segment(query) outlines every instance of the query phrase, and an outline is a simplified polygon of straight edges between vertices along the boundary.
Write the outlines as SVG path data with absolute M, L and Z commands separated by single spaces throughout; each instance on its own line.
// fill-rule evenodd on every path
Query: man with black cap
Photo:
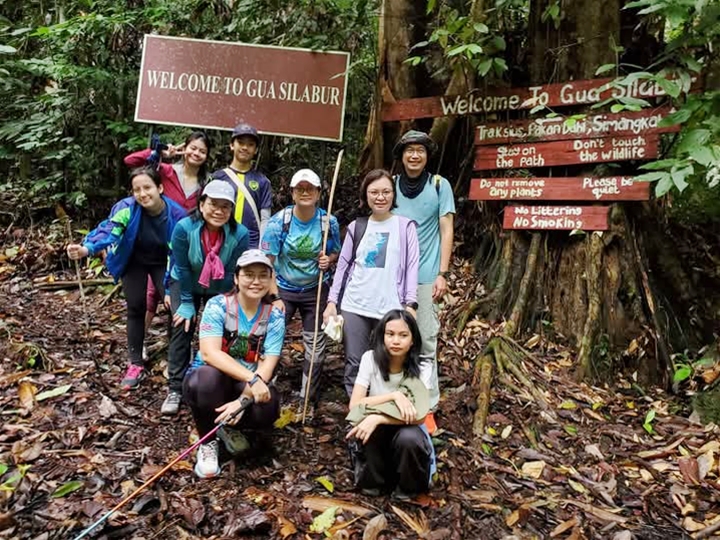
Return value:
M 249 232 L 249 248 L 253 249 L 259 247 L 260 238 L 271 215 L 272 193 L 270 181 L 266 176 L 253 167 L 252 161 L 256 154 L 260 140 L 257 130 L 252 126 L 246 123 L 240 123 L 233 130 L 230 146 L 233 156 L 230 166 L 226 168 L 213 173 L 213 178 L 229 182 L 234 187 L 236 194 L 235 212 L 234 216 L 236 221 L 246 226 Z
M 428 159 L 436 148 L 435 142 L 425 133 L 411 129 L 401 137 L 393 151 L 395 158 L 402 161 L 403 169 L 400 175 L 396 176 L 397 206 L 395 213 L 416 221 L 420 251 L 420 262 L 417 295 L 418 299 L 417 319 L 422 339 L 422 355 L 433 359 L 433 374 L 430 392 L 430 408 L 433 412 L 437 407 L 440 397 L 437 364 L 437 339 L 439 330 L 438 305 L 447 290 L 447 280 L 453 245 L 455 203 L 451 185 L 443 176 L 431 174 L 427 169 Z M 434 418 L 429 414 L 427 424 L 431 432 L 435 430 Z

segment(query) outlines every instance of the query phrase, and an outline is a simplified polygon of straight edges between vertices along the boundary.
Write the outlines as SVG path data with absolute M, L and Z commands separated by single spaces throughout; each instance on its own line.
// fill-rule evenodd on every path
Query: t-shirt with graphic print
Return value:
M 218 295 L 209 300 L 204 309 L 199 328 L 199 336 L 201 340 L 206 337 L 223 337 L 227 310 L 227 302 L 224 295 Z M 260 306 L 257 312 L 251 319 L 247 318 L 242 309 L 237 309 L 237 339 L 233 345 L 232 350 L 235 360 L 251 371 L 255 371 L 258 366 L 257 362 L 247 362 L 244 358 L 247 352 L 248 337 L 262 311 Z M 280 355 L 285 333 L 285 323 L 284 314 L 277 308 L 273 307 L 269 315 L 267 330 L 262 343 L 262 355 Z M 190 373 L 205 363 L 199 350 L 187 372 Z
M 320 270 L 317 260 L 322 247 L 323 232 L 322 227 L 322 220 L 326 212 L 316 208 L 314 216 L 309 221 L 304 222 L 292 215 L 284 243 L 282 239 L 285 216 L 285 210 L 280 211 L 271 217 L 264 233 L 261 244 L 261 249 L 267 254 L 275 257 L 275 270 L 277 274 L 278 286 L 282 289 L 293 292 L 299 292 L 316 287 Z M 329 231 L 326 255 L 338 253 L 341 247 L 339 225 L 335 217 L 331 216 L 329 222 Z M 331 275 L 328 271 L 324 276 L 324 281 L 329 282 Z
M 379 319 L 392 309 L 402 309 L 397 289 L 397 275 L 401 249 L 399 240 L 400 234 L 399 217 L 394 216 L 380 222 L 369 219 L 365 233 L 358 247 L 352 272 L 341 302 L 341 310 L 372 318 Z

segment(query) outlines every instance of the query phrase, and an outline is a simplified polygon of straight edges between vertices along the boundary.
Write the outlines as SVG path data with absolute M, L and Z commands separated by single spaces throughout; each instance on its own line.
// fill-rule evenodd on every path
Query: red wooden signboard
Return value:
M 477 147 L 474 165 L 474 170 L 481 170 L 531 168 L 590 163 L 654 159 L 658 154 L 658 135 L 649 136 L 615 137 L 588 139 L 578 139 L 554 142 L 481 147 Z
M 504 208 L 503 229 L 565 230 L 573 230 L 577 229 L 588 230 L 607 230 L 609 207 L 605 206 L 508 206 Z
M 664 90 L 654 82 L 645 80 L 636 80 L 628 85 L 617 87 L 608 87 L 614 79 L 607 78 L 567 82 L 524 88 L 498 89 L 489 94 L 477 91 L 462 95 L 419 98 L 398 101 L 393 103 L 384 103 L 382 107 L 382 122 L 423 118 L 488 113 L 506 110 L 531 109 L 539 105 L 551 107 L 570 106 L 597 103 L 609 98 L 629 97 L 648 98 L 666 95 Z
M 150 35 L 145 35 L 135 119 L 142 122 L 221 129 L 231 129 L 241 121 L 252 123 L 261 133 L 334 141 L 342 140 L 349 54 L 344 52 L 328 52 Z
M 629 201 L 648 200 L 650 195 L 650 186 L 648 182 L 634 182 L 632 177 L 616 177 L 538 178 L 534 177 L 524 178 L 480 178 L 472 179 L 469 198 L 473 200 L 534 200 L 557 201 Z
M 636 112 L 626 112 L 614 114 L 594 114 L 575 121 L 562 117 L 529 119 L 503 123 L 481 124 L 476 127 L 475 145 L 489 145 L 540 141 L 544 142 L 558 140 L 620 136 L 643 135 L 676 132 L 680 130 L 680 126 L 658 127 L 658 123 L 673 111 L 669 106 L 655 109 L 646 109 Z

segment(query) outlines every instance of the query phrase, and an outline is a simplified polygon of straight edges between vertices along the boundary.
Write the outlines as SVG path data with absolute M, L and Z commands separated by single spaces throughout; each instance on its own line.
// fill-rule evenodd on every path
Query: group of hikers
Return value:
M 121 384 L 124 389 L 137 388 L 147 371 L 146 336 L 160 301 L 170 310 L 171 324 L 168 358 L 168 391 L 160 409 L 163 415 L 176 415 L 183 401 L 190 407 L 200 438 L 211 432 L 219 422 L 228 422 L 216 434 L 231 455 L 263 447 L 280 412 L 280 396 L 274 384 L 288 322 L 300 312 L 304 350 L 303 375 L 294 406 L 309 402 L 309 417 L 320 400 L 326 336 L 315 327 L 320 313 L 325 324 L 341 324 L 345 355 L 344 386 L 349 398 L 349 442 L 357 487 L 369 495 L 390 492 L 401 499 L 429 489 L 435 458 L 430 435 L 436 428 L 434 415 L 440 396 L 437 365 L 438 303 L 445 294 L 453 240 L 454 198 L 448 180 L 428 172 L 427 163 L 436 146 L 427 134 L 412 130 L 402 135 L 393 152 L 402 163 L 402 172 L 394 177 L 383 168 L 368 172 L 360 187 L 360 203 L 370 214 L 351 222 L 341 243 L 338 220 L 318 207 L 323 181 L 312 169 L 297 170 L 290 182 L 293 204 L 272 215 L 271 181 L 252 165 L 261 140 L 255 128 L 243 122 L 232 131 L 230 146 L 233 161 L 227 168 L 208 174 L 209 138 L 201 131 L 192 132 L 182 145 L 166 147 L 158 164 L 151 161 L 152 149 L 127 155 L 132 195 L 114 204 L 109 216 L 79 243 L 66 247 L 71 260 L 104 253 L 107 270 L 122 283 L 127 305 L 127 343 L 129 363 Z M 195 472 L 202 479 L 220 474 L 219 440 L 210 438 L 198 447 Z M 193 356 L 192 341 L 199 318 L 199 349 Z M 253 397 L 252 404 L 236 416 L 244 397 Z

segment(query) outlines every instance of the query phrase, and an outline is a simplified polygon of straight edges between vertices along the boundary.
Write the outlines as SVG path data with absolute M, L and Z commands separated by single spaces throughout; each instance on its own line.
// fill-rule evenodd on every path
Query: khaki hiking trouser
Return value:
M 436 411 L 439 402 L 440 394 L 438 375 L 437 350 L 437 342 L 440 325 L 438 314 L 439 310 L 439 305 L 432 300 L 432 292 L 433 284 L 418 284 L 417 295 L 418 308 L 417 313 L 417 321 L 422 339 L 422 345 L 421 354 L 424 358 L 432 360 L 432 368 L 431 387 L 429 393 L 429 403 L 431 411 Z

